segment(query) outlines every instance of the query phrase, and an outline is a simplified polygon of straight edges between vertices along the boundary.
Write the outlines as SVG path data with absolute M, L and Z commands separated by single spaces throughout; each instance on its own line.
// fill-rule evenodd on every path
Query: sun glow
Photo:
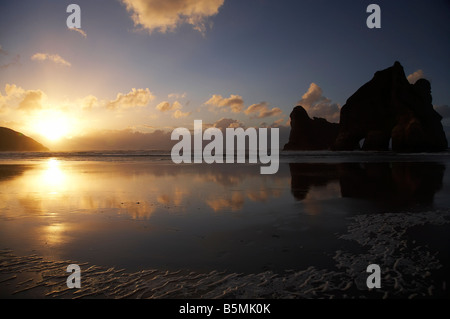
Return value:
M 47 139 L 51 141 L 56 141 L 66 136 L 69 132 L 69 122 L 67 117 L 59 112 L 53 113 L 47 113 L 43 114 L 36 120 L 36 124 L 34 126 L 35 131 L 39 134 L 43 136 Z

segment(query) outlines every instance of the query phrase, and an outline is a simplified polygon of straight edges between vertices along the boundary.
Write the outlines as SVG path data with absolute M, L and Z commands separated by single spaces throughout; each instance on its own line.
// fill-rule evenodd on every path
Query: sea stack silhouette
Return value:
M 31 151 L 35 152 L 46 151 L 50 150 L 44 146 L 33 139 L 24 135 L 20 133 L 5 127 L 0 127 L 0 151 Z
M 320 150 L 329 149 L 333 146 L 339 131 L 339 124 L 335 123 L 331 123 L 324 119 L 315 117 L 312 120 L 308 115 L 305 109 L 301 106 L 296 106 L 290 114 L 291 124 L 291 130 L 288 143 L 284 146 L 284 150 Z
M 349 98 L 341 109 L 338 127 L 338 133 L 334 137 L 334 131 L 323 128 L 321 133 L 326 143 L 316 143 L 316 133 L 306 127 L 302 128 L 302 121 L 298 121 L 299 107 L 295 107 L 291 115 L 291 132 L 289 141 L 283 149 L 291 150 L 330 149 L 338 151 L 364 150 L 381 151 L 389 150 L 390 142 L 392 142 L 392 151 L 401 152 L 435 152 L 447 150 L 448 144 L 441 121 L 442 117 L 433 108 L 430 82 L 425 79 L 420 79 L 411 85 L 405 75 L 403 67 L 399 62 L 395 62 L 393 66 L 381 71 L 376 72 L 372 79 L 361 87 Z M 303 147 L 305 138 L 316 148 Z M 323 119 L 314 119 L 316 121 L 327 122 Z M 362 148 L 359 144 L 363 140 Z M 334 140 L 330 144 L 329 140 Z

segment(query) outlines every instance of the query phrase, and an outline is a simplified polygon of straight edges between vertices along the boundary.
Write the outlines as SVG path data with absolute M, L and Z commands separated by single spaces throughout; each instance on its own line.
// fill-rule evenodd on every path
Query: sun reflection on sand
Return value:
M 67 226 L 63 223 L 54 223 L 49 225 L 42 227 L 42 238 L 46 245 L 50 245 L 50 246 L 63 244 L 67 240 L 65 235 L 63 234 L 67 231 Z
M 245 200 L 244 196 L 241 194 L 236 192 L 231 195 L 231 198 L 219 198 L 207 200 L 207 203 L 209 207 L 210 207 L 216 212 L 227 209 L 231 209 L 233 212 L 241 210 L 243 207 Z
M 42 174 L 41 179 L 43 186 L 48 188 L 51 194 L 57 194 L 63 188 L 66 181 L 66 176 L 62 169 L 61 169 L 59 160 L 55 158 L 50 158 L 47 162 L 47 168 Z
M 156 212 L 187 213 L 193 206 L 198 207 L 207 206 L 213 212 L 230 210 L 237 211 L 242 210 L 246 201 L 263 203 L 281 196 L 279 183 L 287 185 L 288 178 L 267 180 L 251 174 L 248 170 L 235 171 L 228 168 L 224 171 L 216 169 L 196 170 L 180 170 L 174 166 L 135 163 L 120 165 L 116 163 L 105 163 L 68 161 L 54 157 L 34 164 L 22 174 L 1 184 L 0 195 L 12 218 L 31 216 L 56 219 L 61 223 L 70 214 L 95 214 L 99 213 L 118 214 L 132 219 L 147 220 Z M 6 190 L 2 195 L 1 189 Z

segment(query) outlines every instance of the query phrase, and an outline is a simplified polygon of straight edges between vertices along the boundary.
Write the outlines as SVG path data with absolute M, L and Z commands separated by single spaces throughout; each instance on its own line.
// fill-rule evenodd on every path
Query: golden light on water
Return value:
M 42 237 L 45 242 L 46 245 L 50 245 L 50 246 L 64 243 L 66 239 L 64 233 L 66 230 L 66 226 L 62 223 L 56 223 L 43 227 L 42 232 Z
M 56 194 L 63 187 L 65 183 L 66 177 L 63 171 L 60 166 L 60 162 L 56 158 L 52 158 L 47 161 L 47 168 L 43 172 L 41 178 L 42 185 L 49 188 L 50 193 Z
M 204 176 L 187 172 L 175 174 L 164 165 L 151 165 L 136 163 L 131 166 L 131 172 L 129 165 L 119 166 L 115 163 L 97 163 L 74 161 L 53 157 L 34 163 L 23 173 L 3 183 L 4 195 L 0 187 L 0 202 L 8 202 L 11 216 L 38 216 L 52 219 L 51 223 L 62 223 L 67 217 L 67 211 L 71 214 L 88 213 L 96 214 L 101 213 L 127 215 L 134 219 L 147 220 L 155 213 L 163 211 L 185 213 L 190 204 L 199 207 L 205 205 L 215 212 L 237 212 L 243 209 L 245 204 L 267 203 L 272 198 L 278 198 L 282 195 L 276 185 L 262 183 L 257 179 L 236 174 L 224 179 L 225 174 L 220 171 L 216 174 L 205 172 Z M 22 195 L 15 199 L 9 195 L 18 193 Z

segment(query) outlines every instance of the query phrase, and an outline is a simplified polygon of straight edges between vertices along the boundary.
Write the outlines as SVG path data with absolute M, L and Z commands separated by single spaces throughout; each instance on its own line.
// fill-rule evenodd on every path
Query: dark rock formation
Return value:
M 31 138 L 26 136 L 21 133 L 15 131 L 4 127 L 0 127 L 0 151 L 49 151 L 48 148 L 37 142 Z
M 376 72 L 372 80 L 365 84 L 352 95 L 341 109 L 339 133 L 333 148 L 335 150 L 354 150 L 360 148 L 360 141 L 364 139 L 363 150 L 388 150 L 390 141 L 392 138 L 392 151 L 416 152 L 435 151 L 447 150 L 448 146 L 447 140 L 441 123 L 442 117 L 433 109 L 430 83 L 424 79 L 420 79 L 414 84 L 410 84 L 405 75 L 403 68 L 398 61 L 393 66 L 384 70 Z
M 331 123 L 322 118 L 316 118 L 311 119 L 308 115 L 305 109 L 301 106 L 296 106 L 290 114 L 291 122 L 291 130 L 288 143 L 284 146 L 284 150 L 323 150 L 331 148 L 337 136 L 339 125 L 335 123 Z

